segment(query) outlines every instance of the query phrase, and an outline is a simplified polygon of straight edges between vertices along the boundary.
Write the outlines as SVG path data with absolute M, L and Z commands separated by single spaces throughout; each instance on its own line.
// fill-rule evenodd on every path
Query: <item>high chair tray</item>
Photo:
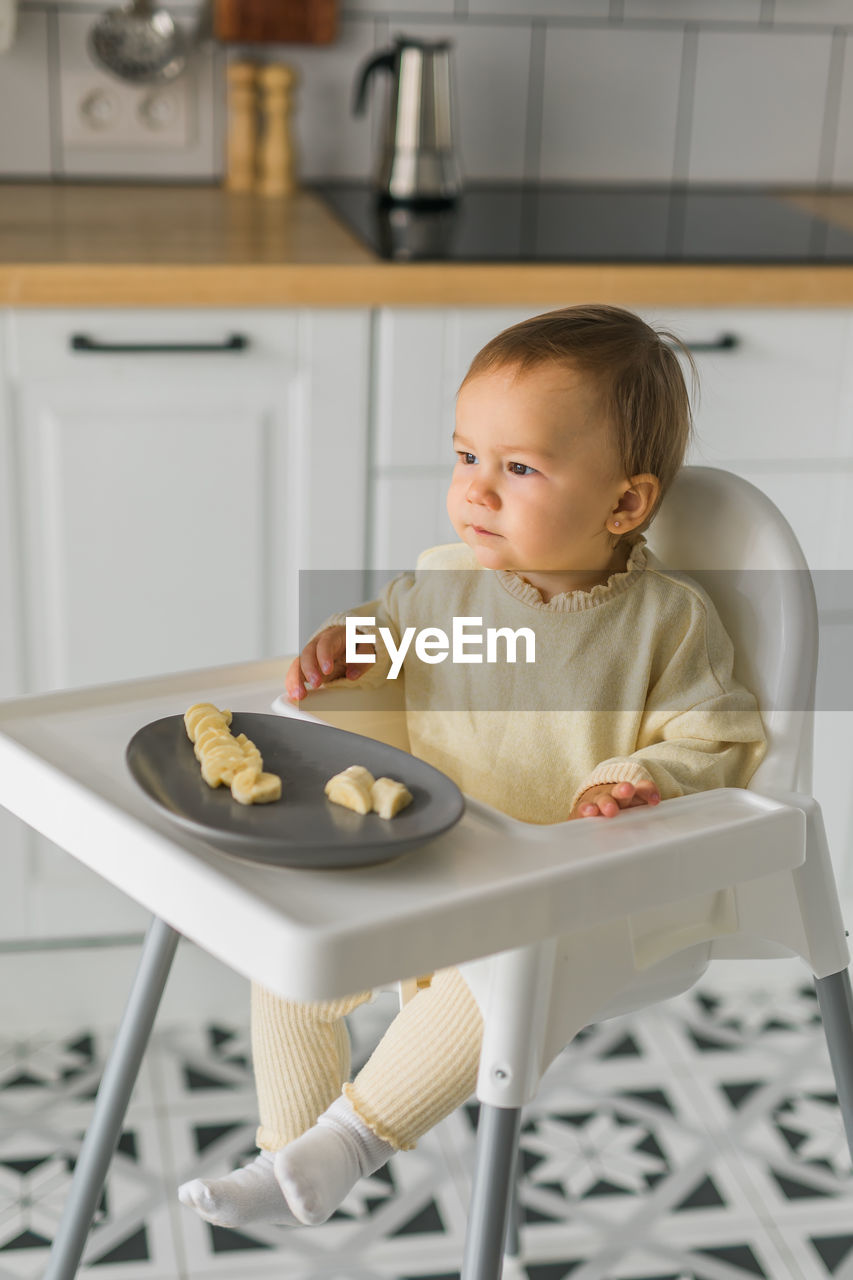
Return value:
M 282 799 L 269 804 L 243 806 L 233 799 L 228 787 L 210 788 L 204 781 L 181 715 L 168 716 L 149 723 L 134 733 L 125 753 L 130 771 L 147 796 L 177 824 L 237 857 L 279 866 L 341 869 L 382 863 L 450 829 L 464 813 L 464 798 L 455 783 L 432 766 L 396 748 L 338 728 L 266 714 L 234 712 L 231 727 L 233 734 L 245 733 L 263 755 L 264 769 L 282 778 Z M 388 776 L 405 783 L 414 800 L 391 820 L 372 813 L 361 815 L 327 800 L 323 788 L 330 777 L 355 763 L 365 766 L 375 777 Z
M 541 825 L 522 823 L 468 797 L 461 818 L 450 830 L 381 865 L 332 870 L 264 864 L 231 853 L 180 825 L 139 787 L 125 762 L 128 742 L 141 727 L 202 700 L 265 715 L 280 689 L 287 662 L 277 658 L 0 701 L 0 805 L 223 962 L 284 998 L 309 1001 L 334 998 L 596 925 L 607 920 L 754 878 L 760 895 L 762 879 L 803 863 L 805 818 L 799 808 L 753 792 L 727 789 L 689 795 L 609 820 Z M 370 716 L 349 713 L 345 731 L 369 723 Z

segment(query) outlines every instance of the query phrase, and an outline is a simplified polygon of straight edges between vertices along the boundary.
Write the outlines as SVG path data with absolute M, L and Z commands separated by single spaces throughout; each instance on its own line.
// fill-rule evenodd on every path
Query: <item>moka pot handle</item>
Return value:
M 386 69 L 393 73 L 397 60 L 397 54 L 395 50 L 386 50 L 375 55 L 366 62 L 361 71 L 357 82 L 353 105 L 353 114 L 362 114 L 366 105 L 368 81 L 373 72 L 379 69 Z

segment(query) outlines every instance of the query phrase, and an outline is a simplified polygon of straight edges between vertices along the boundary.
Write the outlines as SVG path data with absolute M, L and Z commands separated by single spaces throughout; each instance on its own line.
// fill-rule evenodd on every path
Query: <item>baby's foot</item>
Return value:
M 338 1098 L 318 1120 L 316 1125 L 275 1155 L 275 1175 L 288 1206 L 298 1221 L 307 1225 L 315 1225 L 326 1221 L 341 1204 L 360 1178 L 371 1174 L 385 1164 L 395 1150 L 393 1146 L 379 1138 L 361 1121 L 345 1098 Z
M 186 1206 L 195 1209 L 203 1219 L 215 1225 L 232 1228 L 237 1228 L 259 1223 L 295 1226 L 300 1224 L 289 1209 L 275 1176 L 273 1163 L 274 1153 L 262 1151 L 253 1162 L 220 1179 L 214 1180 L 195 1179 L 180 1186 L 178 1192 L 179 1199 Z

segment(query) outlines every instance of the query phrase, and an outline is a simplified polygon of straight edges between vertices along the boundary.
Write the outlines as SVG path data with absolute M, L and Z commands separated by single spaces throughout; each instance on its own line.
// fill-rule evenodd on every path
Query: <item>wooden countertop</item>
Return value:
M 69 184 L 0 184 L 0 305 L 19 307 L 110 306 L 300 306 L 335 307 L 397 305 L 556 305 L 592 299 L 637 306 L 853 306 L 853 266 L 812 265 L 542 264 L 393 263 L 380 260 L 341 226 L 318 199 L 305 191 L 285 200 L 235 195 L 215 187 Z M 844 226 L 853 227 L 853 195 L 799 196 L 803 203 Z

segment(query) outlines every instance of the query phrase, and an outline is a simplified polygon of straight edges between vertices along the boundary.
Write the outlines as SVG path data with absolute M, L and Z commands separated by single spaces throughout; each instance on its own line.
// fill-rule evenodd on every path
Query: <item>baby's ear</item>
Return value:
M 630 477 L 627 488 L 623 492 L 619 505 L 619 514 L 630 522 L 630 527 L 634 528 L 649 518 L 658 501 L 660 493 L 660 480 L 649 472 Z

